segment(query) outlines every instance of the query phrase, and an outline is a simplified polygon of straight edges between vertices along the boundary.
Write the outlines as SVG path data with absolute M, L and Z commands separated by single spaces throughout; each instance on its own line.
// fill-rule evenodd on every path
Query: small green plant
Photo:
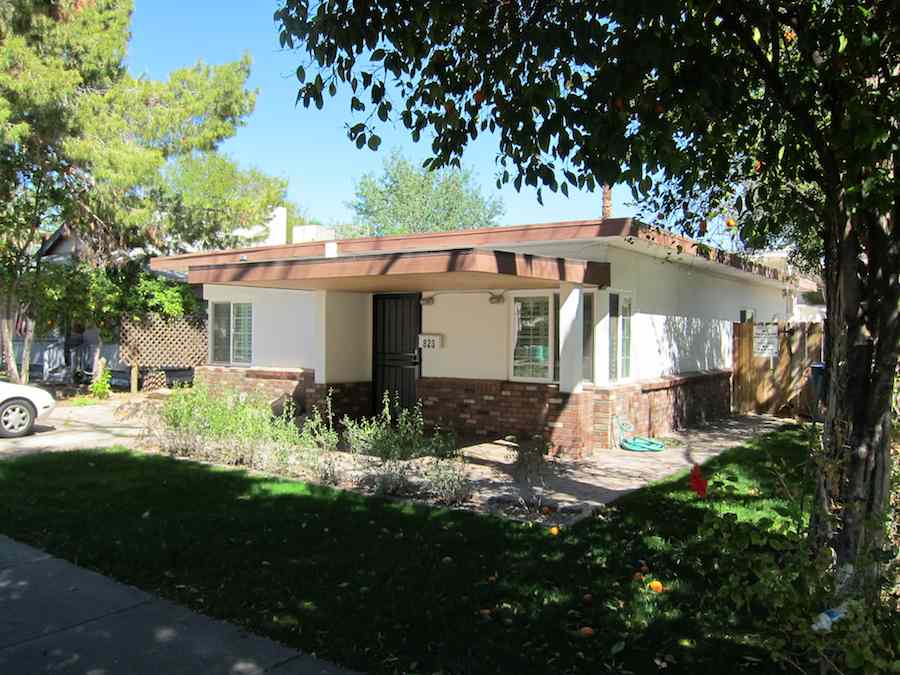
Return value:
M 84 395 L 77 395 L 65 400 L 65 404 L 72 407 L 83 407 L 97 405 L 98 401 L 96 397 Z
M 315 470 L 316 479 L 320 484 L 327 485 L 336 486 L 340 484 L 342 475 L 339 465 L 334 455 L 323 453 L 316 457 Z
M 388 459 L 383 462 L 374 475 L 374 489 L 376 494 L 396 496 L 408 494 L 412 491 L 412 484 L 410 480 L 409 469 L 407 463 L 394 459 Z
M 430 432 L 426 431 L 421 401 L 411 408 L 402 408 L 398 395 L 385 392 L 382 401 L 382 408 L 379 414 L 370 418 L 355 420 L 345 416 L 342 421 L 346 441 L 352 452 L 360 454 L 372 455 L 385 459 L 399 459 L 404 460 L 428 456 L 443 458 L 455 457 L 458 453 L 458 448 L 454 434 L 437 428 Z
M 429 486 L 429 490 L 437 502 L 448 505 L 456 505 L 467 501 L 471 496 L 473 489 L 459 461 L 442 459 L 435 459 L 426 473 L 426 477 Z
M 338 433 L 335 429 L 333 421 L 332 390 L 329 390 L 324 402 L 324 415 L 320 405 L 313 406 L 302 426 L 299 442 L 307 447 L 327 451 L 334 451 L 338 446 L 340 438 Z
M 111 394 L 111 372 L 105 365 L 101 367 L 100 375 L 90 384 L 89 389 L 93 397 L 97 399 L 104 400 L 108 399 Z

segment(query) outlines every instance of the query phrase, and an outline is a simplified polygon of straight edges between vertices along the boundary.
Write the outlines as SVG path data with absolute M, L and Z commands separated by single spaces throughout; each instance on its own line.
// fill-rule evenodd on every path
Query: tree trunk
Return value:
M 891 395 L 899 348 L 897 309 L 900 304 L 900 292 L 895 265 L 896 242 L 881 253 L 863 252 L 853 220 L 846 212 L 838 192 L 825 238 L 827 322 L 826 360 L 829 374 L 829 389 L 816 491 L 810 525 L 810 538 L 815 549 L 827 548 L 832 556 L 837 579 L 841 582 L 835 589 L 835 596 L 853 595 L 872 603 L 878 602 L 879 555 L 884 544 L 886 510 L 889 504 Z M 894 238 L 888 219 L 881 224 L 888 239 Z
M 12 308 L 15 306 L 14 295 L 11 289 L 7 289 L 7 294 L 0 303 L 0 340 L 2 340 L 2 347 L 7 376 L 11 382 L 19 382 L 19 375 L 16 358 L 13 346 L 13 337 L 15 330 L 14 324 L 15 320 Z
M 98 330 L 96 345 L 95 343 L 92 364 L 92 382 L 96 382 L 101 375 L 101 365 L 103 338 Z
M 30 361 L 34 337 L 35 322 L 30 319 L 25 319 L 26 323 L 26 333 L 24 337 L 21 359 L 20 375 L 19 380 L 21 384 L 28 384 L 30 380 Z

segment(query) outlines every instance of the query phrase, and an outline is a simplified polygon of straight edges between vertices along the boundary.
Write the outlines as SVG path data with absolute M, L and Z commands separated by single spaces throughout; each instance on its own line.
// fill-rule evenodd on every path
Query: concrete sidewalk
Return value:
M 279 675 L 343 675 L 349 672 L 246 632 L 236 626 L 204 616 L 72 564 L 0 535 L 0 673 L 31 675 L 50 672 L 71 675 L 197 675 L 206 674 L 253 675 L 270 672 Z

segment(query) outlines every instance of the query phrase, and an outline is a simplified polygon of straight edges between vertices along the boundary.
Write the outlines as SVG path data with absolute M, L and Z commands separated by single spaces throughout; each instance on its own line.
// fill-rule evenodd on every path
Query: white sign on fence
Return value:
M 779 351 L 779 342 L 778 325 L 770 323 L 756 323 L 753 328 L 753 352 L 754 356 L 760 356 L 777 358 Z

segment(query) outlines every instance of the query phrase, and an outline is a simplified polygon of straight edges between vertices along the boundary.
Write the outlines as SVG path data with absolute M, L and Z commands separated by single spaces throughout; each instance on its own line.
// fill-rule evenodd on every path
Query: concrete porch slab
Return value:
M 498 441 L 469 446 L 464 451 L 468 475 L 475 485 L 475 499 L 483 506 L 508 503 L 549 504 L 570 515 L 556 520 L 575 520 L 627 493 L 691 467 L 695 463 L 701 464 L 730 448 L 746 443 L 759 434 L 773 431 L 790 420 L 764 415 L 744 415 L 723 419 L 702 427 L 673 433 L 667 440 L 667 447 L 660 453 L 635 453 L 616 448 L 596 452 L 593 456 L 576 460 L 562 457 L 545 461 L 539 473 L 525 477 L 515 464 L 514 445 Z

